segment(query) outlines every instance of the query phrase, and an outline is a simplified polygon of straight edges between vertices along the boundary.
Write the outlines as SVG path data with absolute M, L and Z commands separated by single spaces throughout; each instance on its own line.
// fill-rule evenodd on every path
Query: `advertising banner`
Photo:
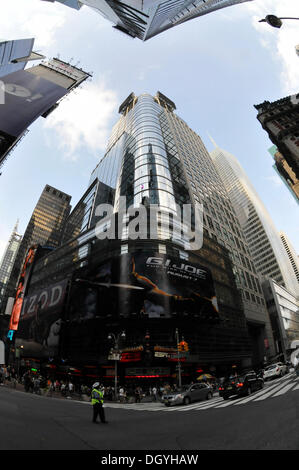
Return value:
M 63 281 L 49 286 L 25 297 L 19 323 L 19 328 L 16 343 L 17 346 L 23 346 L 24 355 L 33 355 L 36 357 L 48 357 L 55 356 L 58 352 L 61 324 L 61 320 L 68 280 Z
M 4 99 L 4 104 L 0 106 L 0 130 L 10 136 L 18 137 L 29 125 L 52 106 L 55 102 L 61 98 L 67 93 L 67 89 L 64 88 L 51 81 L 45 79 L 28 71 L 20 70 L 1 78 L 5 88 Z
M 213 318 L 218 317 L 218 308 L 212 276 L 208 268 L 180 259 L 157 253 L 140 251 L 130 254 L 125 254 L 108 262 L 104 265 L 99 267 L 90 279 L 89 289 L 91 286 L 98 291 L 98 314 L 104 316 L 146 316 L 150 318 L 169 318 L 175 315 L 190 315 L 202 318 Z
M 68 317 L 69 321 L 67 329 L 69 353 L 73 358 L 91 358 L 98 354 L 107 338 L 103 339 L 103 329 L 107 321 L 116 322 L 122 319 L 166 319 L 174 317 L 193 318 L 202 322 L 218 319 L 219 315 L 212 276 L 207 268 L 184 260 L 153 252 L 138 251 L 114 257 L 92 269 L 82 271 L 82 277 L 77 272 L 72 282 Z M 123 355 L 123 359 L 132 360 L 132 356 Z M 139 354 L 133 358 L 140 360 Z

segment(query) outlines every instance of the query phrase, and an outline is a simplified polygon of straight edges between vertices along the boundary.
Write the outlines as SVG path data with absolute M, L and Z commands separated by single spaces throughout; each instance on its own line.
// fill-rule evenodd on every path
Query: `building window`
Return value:
M 162 244 L 160 244 L 159 243 L 158 248 L 159 253 L 167 254 L 166 253 L 166 246 Z

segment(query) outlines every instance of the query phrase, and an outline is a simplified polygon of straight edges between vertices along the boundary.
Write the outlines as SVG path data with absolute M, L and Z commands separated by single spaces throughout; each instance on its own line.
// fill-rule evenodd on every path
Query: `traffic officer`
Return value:
M 102 423 L 107 423 L 106 419 L 105 418 L 105 414 L 103 404 L 104 401 L 103 392 L 100 390 L 98 381 L 97 382 L 93 384 L 93 386 L 91 394 L 91 402 L 93 406 L 93 422 L 96 423 L 97 418 L 99 414 L 99 416 Z

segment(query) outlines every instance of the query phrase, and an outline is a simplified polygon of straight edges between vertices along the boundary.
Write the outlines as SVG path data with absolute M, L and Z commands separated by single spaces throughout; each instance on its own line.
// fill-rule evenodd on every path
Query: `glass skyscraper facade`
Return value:
M 149 0 L 128 0 L 121 2 L 114 0 L 57 0 L 57 1 L 70 7 L 78 10 L 84 5 L 88 6 L 102 15 L 113 23 L 115 28 L 132 37 L 136 37 L 144 41 L 151 38 L 164 31 L 187 21 L 223 8 L 249 1 L 251 0 L 168 0 L 161 1 Z M 53 2 L 56 0 L 43 0 Z
M 245 172 L 236 158 L 228 152 L 217 147 L 211 152 L 211 156 L 230 198 L 244 233 L 255 268 L 258 273 L 267 278 L 271 278 L 288 289 L 296 295 L 299 293 L 299 285 L 278 233 L 268 212 L 248 178 Z
M 40 60 L 44 58 L 44 56 L 32 51 L 34 43 L 33 37 L 28 39 L 23 39 L 4 41 L 0 41 L 0 77 L 4 76 L 17 71 L 24 69 L 28 61 L 36 60 Z
M 55 188 L 49 185 L 46 185 L 38 201 L 27 226 L 12 267 L 9 279 L 4 294 L 2 309 L 4 310 L 8 297 L 14 297 L 16 287 L 24 261 L 29 248 L 33 245 L 38 244 L 54 249 L 60 245 L 62 234 L 67 216 L 68 216 L 71 208 L 70 203 L 71 197 Z
M 239 367 L 259 367 L 274 354 L 274 343 L 263 294 L 239 222 L 224 186 L 210 156 L 201 139 L 175 112 L 176 104 L 159 91 L 155 96 L 145 93 L 139 96 L 131 93 L 119 108 L 120 117 L 111 134 L 106 152 L 93 172 L 87 190 L 66 220 L 62 241 L 62 245 L 36 260 L 24 293 L 23 305 L 15 342 L 24 346 L 23 355 L 34 358 L 34 349 L 45 362 L 51 355 L 61 366 L 61 357 L 81 370 L 92 365 L 103 381 L 110 381 L 109 360 L 111 348 L 108 337 L 111 332 L 126 331 L 126 340 L 121 346 L 121 358 L 118 369 L 121 381 L 148 380 L 155 375 L 155 380 L 176 379 L 177 351 L 176 330 L 189 344 L 190 353 L 184 363 L 186 380 L 196 380 L 198 368 L 226 373 L 235 363 Z M 173 237 L 173 231 L 166 231 L 166 219 L 171 220 L 170 227 L 174 228 L 175 213 L 186 206 L 195 207 L 196 203 L 203 206 L 202 226 L 203 238 L 201 247 L 193 249 L 186 243 L 185 234 L 181 237 Z M 129 208 L 145 211 L 147 220 L 152 207 L 159 207 L 157 236 L 141 230 L 136 238 L 132 238 L 124 225 L 114 238 L 109 238 L 108 224 L 118 223 L 123 210 L 123 199 L 130 218 Z M 41 312 L 45 326 L 31 341 L 32 319 Z M 111 213 L 102 220 L 97 209 L 105 204 L 111 208 Z M 50 339 L 51 329 L 60 329 L 55 338 L 55 347 Z M 198 222 L 191 217 L 191 226 Z
M 193 204 L 203 204 L 203 235 L 215 240 L 227 249 L 232 262 L 236 282 L 242 296 L 245 314 L 248 322 L 256 326 L 261 322 L 264 324 L 271 343 L 271 330 L 262 290 L 257 271 L 239 219 L 226 188 L 211 158 L 200 137 L 175 113 L 176 107 L 174 103 L 159 91 L 154 97 L 148 94 L 136 96 L 132 93 L 122 104 L 119 109 L 121 116 L 114 128 L 104 157 L 92 175 L 101 179 L 103 174 L 107 174 L 107 167 L 102 174 L 103 162 L 111 159 L 110 172 L 114 172 L 112 185 L 115 190 L 114 207 L 117 212 L 119 196 L 127 196 L 127 205 L 134 204 L 138 205 L 146 198 L 152 204 L 158 203 L 169 211 L 175 211 L 176 205 Z M 188 257 L 188 252 L 177 246 L 178 254 Z M 160 232 L 161 240 L 164 234 Z M 118 176 L 115 169 L 119 169 Z
M 6 286 L 10 276 L 13 266 L 15 260 L 22 240 L 22 236 L 18 232 L 18 222 L 17 222 L 12 233 L 4 253 L 0 265 L 0 310 L 1 308 L 2 300 Z

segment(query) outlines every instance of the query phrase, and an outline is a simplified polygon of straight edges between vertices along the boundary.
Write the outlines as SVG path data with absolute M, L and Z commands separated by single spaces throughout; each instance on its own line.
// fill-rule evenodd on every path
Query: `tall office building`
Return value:
M 49 185 L 46 185 L 36 205 L 26 229 L 13 265 L 8 283 L 5 291 L 3 303 L 4 308 L 7 301 L 8 297 L 14 297 L 16 287 L 25 258 L 28 251 L 31 246 L 37 244 L 54 249 L 60 245 L 63 231 L 66 219 L 69 214 L 71 208 L 70 203 L 71 197 L 67 194 Z
M 293 269 L 295 275 L 298 282 L 299 284 L 299 263 L 298 256 L 295 251 L 291 243 L 285 233 L 281 231 L 279 234 L 280 237 L 287 254 Z
M 276 354 L 276 360 L 285 361 L 288 359 L 293 351 L 291 348 L 293 341 L 299 341 L 299 298 L 297 298 L 285 288 L 278 284 L 272 279 L 267 279 L 262 284 L 268 310 L 270 317 L 275 344 Z
M 294 172 L 282 154 L 278 150 L 276 146 L 272 146 L 269 150 L 269 152 L 272 156 L 275 162 L 273 166 L 274 169 L 285 184 L 288 189 L 298 204 L 299 200 L 299 180 L 296 176 Z
M 146 199 L 151 204 L 157 204 L 169 211 L 174 211 L 177 205 L 203 203 L 203 213 L 204 235 L 214 239 L 227 249 L 231 258 L 238 288 L 242 294 L 245 314 L 253 336 L 261 325 L 267 331 L 266 336 L 271 338 L 270 325 L 258 276 L 238 218 L 228 193 L 200 137 L 174 112 L 176 108 L 175 104 L 159 91 L 154 98 L 146 93 L 138 97 L 132 93 L 122 104 L 119 109 L 121 117 L 113 129 L 105 155 L 92 175 L 91 183 L 97 178 L 112 187 L 115 192 L 114 207 L 117 212 L 119 196 L 127 196 L 127 206 L 141 203 Z M 181 256 L 185 249 L 181 248 Z
M 2 298 L 13 267 L 14 262 L 16 257 L 21 243 L 22 237 L 18 232 L 18 220 L 9 239 L 9 240 L 6 248 L 3 255 L 0 265 L 0 312 L 1 310 Z
M 298 94 L 283 98 L 274 102 L 264 101 L 263 103 L 253 106 L 258 110 L 257 118 L 265 131 L 267 132 L 270 139 L 276 146 L 278 150 L 282 155 L 294 173 L 297 180 L 299 179 L 299 121 L 298 117 L 299 103 L 299 94 Z
M 35 120 L 41 116 L 45 118 L 58 106 L 61 99 L 86 80 L 91 75 L 86 72 L 59 59 L 44 60 L 36 66 L 30 67 L 25 70 L 18 70 L 1 77 L 1 81 L 4 85 L 4 96 L 2 96 L 4 103 L 0 107 L 0 167 L 1 167 L 11 151 L 27 132 L 28 128 Z
M 56 356 L 58 367 L 62 357 L 80 370 L 90 367 L 108 384 L 112 376 L 109 365 L 110 352 L 113 347 L 107 336 L 126 330 L 126 339 L 122 344 L 118 372 L 122 381 L 142 381 L 175 380 L 177 360 L 177 333 L 188 342 L 190 353 L 183 363 L 187 381 L 196 380 L 199 369 L 225 374 L 230 371 L 233 364 L 241 368 L 261 365 L 274 354 L 274 341 L 261 287 L 239 223 L 225 188 L 201 139 L 175 112 L 176 104 L 158 91 L 155 96 L 130 94 L 119 107 L 120 117 L 112 131 L 105 154 L 91 175 L 89 187 L 67 219 L 63 236 L 63 245 L 39 258 L 34 265 L 25 290 L 15 344 L 24 345 L 23 354 L 31 358 L 37 354 L 44 361 Z M 203 245 L 195 248 L 187 243 L 188 237 L 176 231 L 176 216 L 180 208 L 195 207 L 197 202 L 204 204 Z M 156 233 L 152 234 L 148 227 L 153 207 L 158 207 Z M 191 217 L 189 222 L 184 221 L 182 227 L 197 226 L 198 220 Z M 44 328 L 37 330 L 34 318 L 41 315 Z M 129 228 L 132 221 L 138 236 L 132 237 Z M 122 224 L 123 209 L 127 210 L 126 224 Z M 108 215 L 103 217 L 102 208 Z M 139 219 L 140 212 L 146 217 Z
M 187 21 L 223 8 L 242 3 L 251 0 L 167 0 L 163 1 L 149 0 L 128 0 L 121 2 L 114 0 L 57 0 L 65 5 L 78 10 L 85 5 L 90 7 L 99 13 L 113 23 L 115 28 L 132 37 L 136 37 L 144 41 L 151 38 L 164 31 Z M 55 0 L 45 0 L 43 1 L 54 2 Z
M 277 231 L 270 216 L 244 171 L 237 159 L 227 151 L 216 147 L 210 154 L 226 189 L 242 228 L 253 262 L 255 268 L 258 273 L 267 278 L 271 278 L 295 294 L 298 293 L 299 287 L 298 283 Z
M 5 41 L 0 41 L 0 77 L 10 74 L 19 70 L 23 70 L 26 66 L 29 61 L 38 60 L 46 58 L 42 55 L 33 51 L 34 39 L 30 38 L 28 39 L 11 40 Z

